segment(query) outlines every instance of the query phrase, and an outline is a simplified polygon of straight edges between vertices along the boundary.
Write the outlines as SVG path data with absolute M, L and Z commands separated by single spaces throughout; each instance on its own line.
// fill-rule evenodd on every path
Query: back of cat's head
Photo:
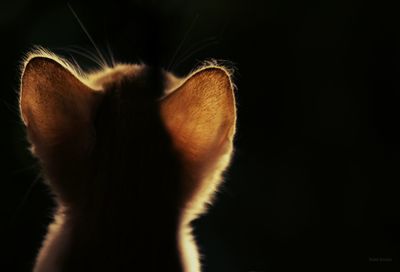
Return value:
M 176 240 L 176 231 L 199 215 L 213 198 L 223 171 L 228 165 L 232 151 L 232 141 L 235 130 L 236 113 L 233 89 L 228 71 L 221 66 L 210 65 L 199 68 L 184 79 L 179 79 L 163 70 L 143 65 L 117 65 L 86 74 L 64 60 L 50 53 L 42 51 L 31 53 L 24 64 L 21 82 L 21 112 L 34 153 L 42 164 L 44 173 L 58 201 L 70 220 L 79 226 L 73 243 L 84 252 L 99 245 L 99 238 L 110 248 L 132 243 L 138 244 L 142 250 L 155 247 L 147 238 L 141 240 L 135 235 L 131 238 L 127 237 L 127 232 L 152 236 L 154 240 L 163 241 L 167 244 Z

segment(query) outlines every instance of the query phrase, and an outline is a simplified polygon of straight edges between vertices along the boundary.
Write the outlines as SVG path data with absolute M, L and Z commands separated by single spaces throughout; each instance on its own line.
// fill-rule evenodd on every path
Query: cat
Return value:
M 175 77 L 172 73 L 142 64 L 119 64 L 86 74 L 64 59 L 48 51 L 37 50 L 30 53 L 23 63 L 20 92 L 20 111 L 33 154 L 40 162 L 45 180 L 54 196 L 57 206 L 33 268 L 33 272 L 86 271 L 170 271 L 201 272 L 200 256 L 192 234 L 191 222 L 204 212 L 213 199 L 225 169 L 229 164 L 233 150 L 233 141 L 236 128 L 236 110 L 234 88 L 229 70 L 214 63 L 207 63 L 184 78 Z

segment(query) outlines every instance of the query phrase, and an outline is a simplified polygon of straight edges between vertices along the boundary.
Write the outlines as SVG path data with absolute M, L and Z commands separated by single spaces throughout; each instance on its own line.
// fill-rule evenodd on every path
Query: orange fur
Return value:
M 214 62 L 199 68 L 182 80 L 165 71 L 155 72 L 145 65 L 121 64 L 86 73 L 63 59 L 43 49 L 38 49 L 27 56 L 22 68 L 20 105 L 22 118 L 27 128 L 27 133 L 35 154 L 42 164 L 45 176 L 56 197 L 58 208 L 36 261 L 34 272 L 61 271 L 68 269 L 93 269 L 106 271 L 108 267 L 124 269 L 140 269 L 141 259 L 147 260 L 148 266 L 147 271 L 157 271 L 157 262 L 144 251 L 142 256 L 137 256 L 147 245 L 164 263 L 163 269 L 176 271 L 197 272 L 201 271 L 200 256 L 193 237 L 190 223 L 206 210 L 207 205 L 211 204 L 232 155 L 236 120 L 236 107 L 230 71 Z M 140 226 L 153 218 L 162 217 L 162 225 L 157 227 L 150 222 L 143 235 L 159 237 L 156 244 L 152 239 L 140 245 L 138 233 Z M 108 254 L 109 263 L 97 264 L 101 259 L 102 254 Z M 128 212 L 135 209 L 147 219 L 135 217 Z M 162 87 L 162 93 L 153 98 L 151 91 Z M 111 247 L 123 247 L 123 253 L 117 255 Z M 112 232 L 115 227 L 124 239 L 119 243 L 120 235 Z M 175 253 L 168 253 L 175 249 L 178 261 L 171 261 Z M 125 224 L 115 225 L 114 220 L 122 220 Z M 162 251 L 173 256 L 163 258 Z M 140 176 L 148 180 L 142 184 Z M 147 198 L 139 190 L 146 190 Z M 107 208 L 115 212 L 106 214 Z M 88 234 L 92 240 L 84 241 Z M 124 240 L 133 242 L 125 246 Z M 91 243 L 101 243 L 97 247 Z M 166 243 L 161 245 L 160 240 Z

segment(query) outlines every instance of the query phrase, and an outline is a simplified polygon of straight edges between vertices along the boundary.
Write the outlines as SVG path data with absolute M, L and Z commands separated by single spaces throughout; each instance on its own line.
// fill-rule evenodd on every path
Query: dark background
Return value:
M 283 0 L 257 1 L 208 0 L 196 1 L 109 1 L 105 3 L 86 1 L 69 1 L 100 48 L 106 53 L 108 44 L 118 61 L 129 62 L 141 61 L 170 68 L 180 75 L 185 75 L 203 60 L 213 58 L 227 60 L 236 68 L 235 77 L 239 116 L 236 154 L 217 202 L 207 215 L 196 223 L 196 233 L 203 252 L 206 272 L 273 271 L 304 268 L 325 271 L 329 268 L 346 269 L 391 268 L 399 265 L 400 124 L 400 22 L 399 9 L 388 1 L 287 1 Z M 38 167 L 28 152 L 23 129 L 18 114 L 19 63 L 33 45 L 41 45 L 65 56 L 73 56 L 86 68 L 95 67 L 94 63 L 75 52 L 83 48 L 94 52 L 93 47 L 64 1 L 45 1 L 16 0 L 0 2 L 1 75 L 0 105 L 1 229 L 0 246 L 2 271 L 29 271 L 50 217 L 52 204 L 48 191 L 38 178 Z M 11 269 L 3 270 L 5 265 L 11 265 Z

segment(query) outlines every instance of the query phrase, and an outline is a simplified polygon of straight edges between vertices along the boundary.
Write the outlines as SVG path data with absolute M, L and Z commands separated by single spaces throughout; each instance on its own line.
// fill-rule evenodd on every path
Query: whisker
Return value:
M 207 47 L 208 45 L 218 41 L 216 37 L 210 37 L 208 38 L 207 38 L 195 43 L 194 45 L 190 46 L 187 50 L 182 53 L 178 59 L 177 63 L 172 66 L 171 68 L 172 70 L 179 64 L 183 62 L 182 59 L 183 58 L 187 59 L 188 54 L 190 56 L 192 56 L 194 51 L 195 53 L 198 49 L 199 48 L 205 48 L 205 44 Z
M 199 17 L 199 14 L 196 14 L 196 15 L 188 29 L 185 34 L 183 38 L 175 51 L 168 66 L 167 65 L 167 70 L 170 70 L 171 67 L 174 63 L 177 56 L 183 45 L 187 39 L 189 35 L 189 34 L 193 28 Z
M 114 56 L 111 49 L 110 44 L 107 39 L 106 45 L 109 57 L 110 57 L 111 61 L 112 67 L 116 66 L 116 64 Z
M 194 50 L 188 54 L 186 56 L 182 57 L 181 61 L 177 62 L 175 66 L 177 66 L 183 63 L 189 58 L 193 56 L 195 54 L 208 47 L 212 45 L 215 45 L 219 43 L 219 41 L 215 40 L 201 46 L 195 50 Z
M 218 41 L 218 38 L 216 37 L 210 37 L 206 38 L 195 43 L 191 46 L 185 51 L 180 55 L 185 55 L 190 51 L 194 49 L 196 47 L 200 46 L 202 44 L 207 43 L 211 41 Z
M 100 67 L 103 67 L 104 65 L 100 60 L 90 54 L 83 52 L 80 51 L 75 49 L 69 48 L 68 49 L 64 49 L 64 51 L 71 52 L 77 54 L 86 58 L 90 60 Z M 76 61 L 75 63 L 77 64 Z
M 99 48 L 97 46 L 93 39 L 85 27 L 82 22 L 79 18 L 76 13 L 73 9 L 71 5 L 68 2 L 67 4 L 68 6 L 73 15 L 88 38 L 97 52 L 105 67 L 109 66 L 107 62 Z
M 94 53 L 90 50 L 86 48 L 76 45 L 71 45 L 70 48 L 73 47 L 71 48 L 76 48 L 76 50 L 80 50 L 85 53 L 88 54 L 98 61 L 100 64 L 102 60 L 99 57 L 99 56 Z
M 72 56 L 70 56 L 73 62 L 76 67 L 79 67 L 79 65 L 75 58 Z

